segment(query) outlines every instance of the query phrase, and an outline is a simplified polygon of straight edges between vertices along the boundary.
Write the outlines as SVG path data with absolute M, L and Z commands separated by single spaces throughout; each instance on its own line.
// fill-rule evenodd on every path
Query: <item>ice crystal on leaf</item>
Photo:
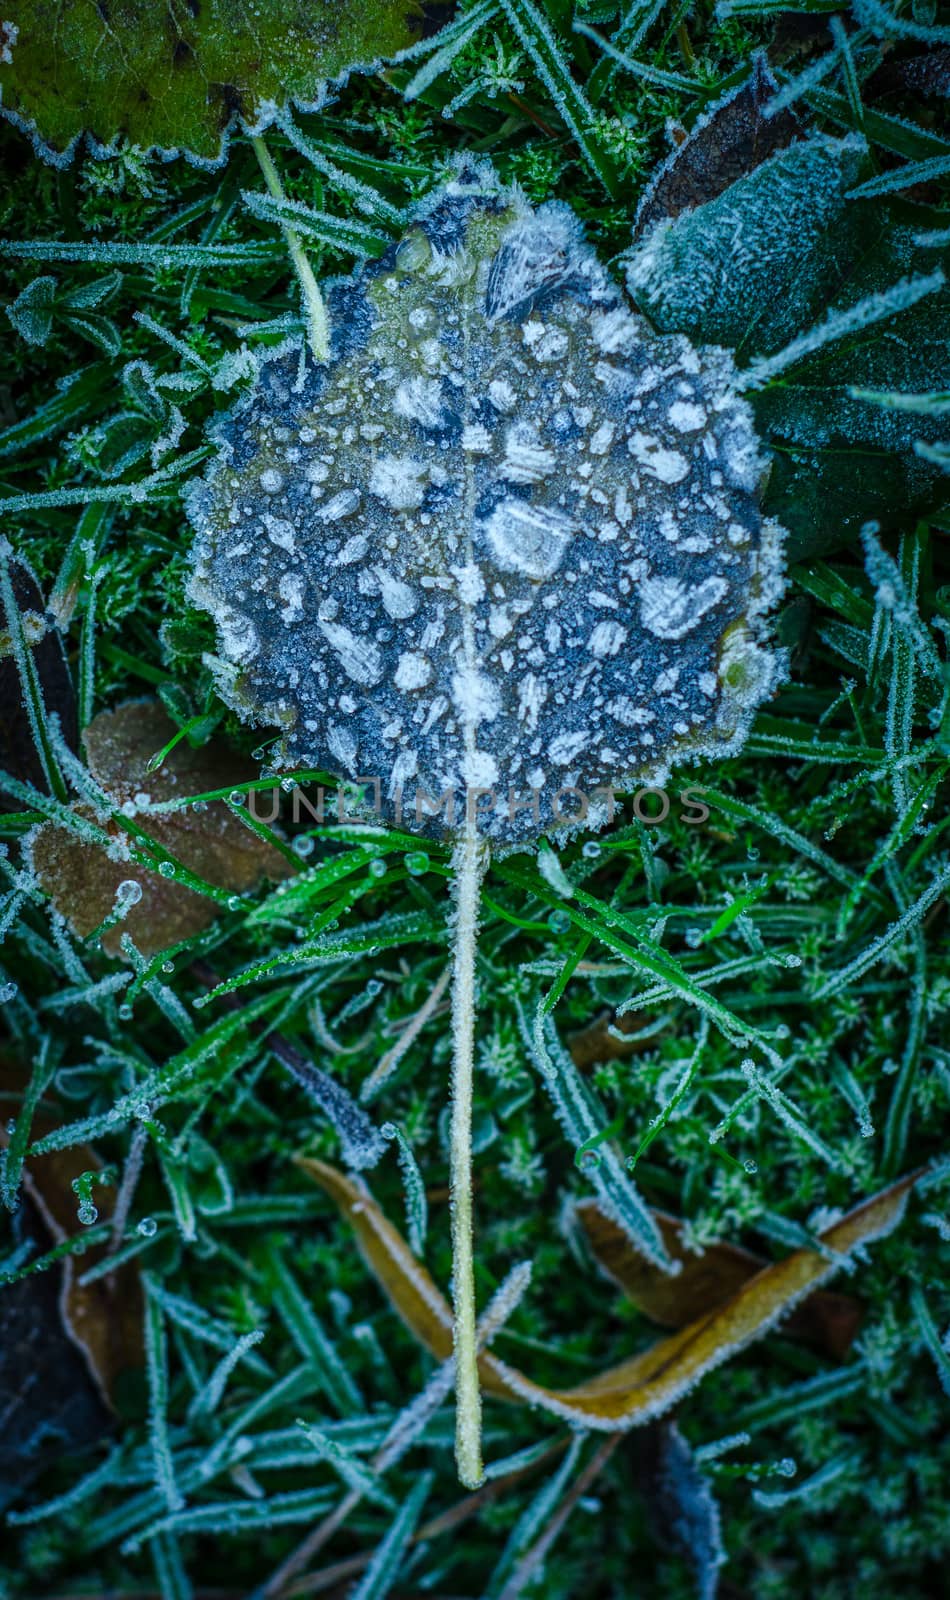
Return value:
M 605 272 L 568 207 L 553 202 L 535 211 L 484 167 L 465 166 L 416 212 L 406 235 L 379 263 L 326 289 L 333 344 L 329 364 L 304 363 L 297 348 L 263 360 L 256 388 L 217 424 L 218 457 L 189 500 L 197 538 L 191 594 L 217 620 L 221 690 L 246 719 L 279 726 L 284 766 L 323 766 L 380 782 L 383 817 L 427 830 L 460 828 L 467 807 L 478 804 L 482 830 L 496 844 L 513 844 L 559 825 L 580 808 L 563 794 L 662 776 L 674 760 L 737 746 L 754 709 L 776 681 L 781 660 L 766 645 L 764 616 L 780 588 L 780 530 L 761 516 L 757 499 L 767 471 L 728 353 L 653 332 Z

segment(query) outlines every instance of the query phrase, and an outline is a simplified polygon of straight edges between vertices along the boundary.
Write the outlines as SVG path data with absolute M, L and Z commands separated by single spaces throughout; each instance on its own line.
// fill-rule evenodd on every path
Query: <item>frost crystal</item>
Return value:
M 263 361 L 256 389 L 217 425 L 218 457 L 189 499 L 197 536 L 191 594 L 217 621 L 221 689 L 246 719 L 278 725 L 286 766 L 336 766 L 348 778 L 379 779 L 383 817 L 425 830 L 456 828 L 475 804 L 484 834 L 504 845 L 584 819 L 588 799 L 609 786 L 661 780 L 674 760 L 735 747 L 782 664 L 765 644 L 764 615 L 780 590 L 780 530 L 761 516 L 757 500 L 767 470 L 727 352 L 654 334 L 607 275 L 568 208 L 555 202 L 533 211 L 486 168 L 466 166 L 417 212 L 406 236 L 377 265 L 327 288 L 334 347 L 329 365 L 303 367 L 297 350 Z

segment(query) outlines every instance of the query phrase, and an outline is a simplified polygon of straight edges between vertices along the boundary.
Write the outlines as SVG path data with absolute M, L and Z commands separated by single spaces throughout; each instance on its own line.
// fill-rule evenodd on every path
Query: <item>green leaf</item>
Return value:
M 0 111 L 32 134 L 40 154 L 57 165 L 67 164 L 82 133 L 103 146 L 121 136 L 138 147 L 185 151 L 207 166 L 224 160 L 227 133 L 236 121 L 259 129 L 290 103 L 315 109 L 325 101 L 328 87 L 353 69 L 391 55 L 412 42 L 420 12 L 417 0 L 378 0 L 370 7 L 335 0 L 261 0 L 251 8 L 235 0 L 214 0 L 160 7 L 145 0 L 111 0 L 106 6 L 89 0 L 25 0 L 16 8 L 16 38 L 0 63 Z
M 950 386 L 950 295 L 941 279 L 942 253 L 921 246 L 922 219 L 931 213 L 865 189 L 866 153 L 863 140 L 816 137 L 792 146 L 734 183 L 717 199 L 656 227 L 630 257 L 629 284 L 634 297 L 664 332 L 683 332 L 695 342 L 730 346 L 760 392 L 750 395 L 759 431 L 774 451 L 765 508 L 790 530 L 792 560 L 820 553 L 856 533 L 869 519 L 888 524 L 896 515 L 926 514 L 939 496 L 939 464 L 926 453 L 939 446 L 943 424 L 938 414 L 879 404 L 868 391 L 942 392 Z

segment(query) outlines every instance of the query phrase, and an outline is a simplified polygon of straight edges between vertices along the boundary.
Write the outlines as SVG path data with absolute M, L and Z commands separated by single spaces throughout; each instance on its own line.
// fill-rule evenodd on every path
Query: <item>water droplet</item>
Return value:
M 424 875 L 427 871 L 430 864 L 428 854 L 421 852 L 409 852 L 404 859 L 407 872 L 412 876 L 416 877 Z
M 169 960 L 162 963 L 161 967 L 161 971 L 166 974 L 170 974 L 174 972 L 174 963 Z
M 98 1210 L 92 1202 L 84 1199 L 80 1204 L 77 1211 L 77 1217 L 80 1223 L 87 1226 L 94 1224 L 97 1220 L 98 1216 Z
M 296 786 L 296 781 L 293 777 L 285 776 L 280 781 L 280 787 L 283 792 L 287 793 L 291 793 Z
M 155 1236 L 158 1230 L 158 1224 L 154 1217 L 148 1216 L 142 1218 L 137 1225 L 137 1231 L 139 1235 L 147 1238 L 151 1238 Z
M 687 946 L 691 949 L 695 949 L 699 948 L 703 941 L 703 929 L 696 927 L 690 927 L 685 931 L 684 940 Z
M 387 864 L 385 858 L 376 858 L 371 860 L 368 866 L 369 875 L 374 878 L 379 879 L 386 875 L 387 870 Z
M 315 842 L 313 838 L 305 834 L 301 834 L 294 839 L 292 843 L 292 847 L 294 851 L 299 857 L 304 858 L 308 857 L 312 854 L 315 847 Z
M 742 1164 L 744 1169 L 748 1174 L 752 1175 L 758 1172 L 757 1163 L 751 1159 L 745 1159 Z
M 244 903 L 243 898 L 237 895 L 231 895 L 227 901 L 227 908 L 231 911 L 237 911 L 241 909 Z
M 591 1172 L 595 1171 L 599 1168 L 601 1160 L 600 1155 L 596 1149 L 591 1149 L 580 1152 L 577 1157 L 576 1164 L 581 1171 L 586 1172 Z
M 174 864 L 169 861 L 163 861 L 158 864 L 158 871 L 160 875 L 167 879 L 174 878 L 176 871 Z
M 602 847 L 596 840 L 591 840 L 584 843 L 582 850 L 582 855 L 589 859 L 595 859 L 602 854 Z
M 797 955 L 790 954 L 785 956 L 785 966 L 788 968 L 799 968 L 802 964 L 802 958 Z
M 242 804 L 246 798 L 244 791 L 235 789 L 231 791 L 228 797 L 231 804 L 236 805 Z
M 130 1004 L 126 1003 L 118 1006 L 118 1016 L 123 1020 L 128 1020 L 132 1018 L 133 1014 L 133 1008 Z
M 143 892 L 142 885 L 134 879 L 128 879 L 120 882 L 117 887 L 115 895 L 115 904 L 117 909 L 131 908 L 141 900 Z
M 571 917 L 567 911 L 557 908 L 552 911 L 547 919 L 548 925 L 552 932 L 559 935 L 568 932 L 571 926 Z
M 15 998 L 18 992 L 18 985 L 14 982 L 10 981 L 0 986 L 0 1003 L 7 1003 Z

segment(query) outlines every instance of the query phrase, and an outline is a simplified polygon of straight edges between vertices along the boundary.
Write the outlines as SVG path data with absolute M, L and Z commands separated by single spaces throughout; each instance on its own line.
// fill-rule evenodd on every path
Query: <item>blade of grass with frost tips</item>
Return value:
M 179 245 L 113 242 L 89 243 L 77 241 L 21 241 L 4 239 L 0 241 L 0 256 L 42 261 L 119 266 L 143 265 L 161 270 L 194 267 L 248 267 L 273 265 L 284 257 L 282 247 L 271 243 L 199 244 Z
M 892 1175 L 896 1172 L 898 1163 L 903 1160 L 909 1129 L 910 1116 L 928 1018 L 928 950 L 919 924 L 912 929 L 913 971 L 908 1009 L 909 1023 L 901 1059 L 888 1106 L 884 1130 L 883 1171 Z M 903 912 L 907 906 L 908 896 L 902 877 L 895 863 L 884 864 L 886 876 L 899 909 Z
M 909 164 L 902 168 L 882 174 L 859 185 L 849 191 L 847 197 L 851 199 L 867 198 L 895 192 L 910 186 L 937 180 L 950 173 L 950 156 L 940 156 L 928 160 Z
M 175 1512 L 183 1506 L 184 1500 L 177 1482 L 168 1433 L 168 1375 L 167 1342 L 163 1310 L 160 1301 L 153 1292 L 155 1281 L 151 1274 L 143 1274 L 142 1280 L 145 1291 L 145 1355 L 149 1397 L 149 1432 L 156 1484 L 168 1509 Z
M 895 943 L 918 926 L 931 907 L 937 903 L 950 883 L 950 865 L 935 875 L 932 882 L 884 932 L 874 940 L 849 963 L 832 974 L 815 993 L 815 1000 L 827 999 L 845 990 L 881 960 Z
M 29 1526 L 52 1517 L 58 1517 L 85 1503 L 88 1499 L 116 1481 L 121 1469 L 122 1444 L 116 1444 L 100 1464 L 84 1476 L 70 1489 L 54 1498 L 20 1511 L 7 1509 L 4 1514 L 7 1522 L 12 1526 Z
M 347 1368 L 324 1329 L 314 1309 L 284 1258 L 272 1247 L 269 1254 L 269 1264 L 274 1284 L 274 1305 L 301 1355 L 313 1364 L 328 1399 L 341 1416 L 353 1416 L 364 1409 L 364 1402 Z
M 824 1411 L 838 1400 L 847 1398 L 865 1388 L 869 1380 L 868 1369 L 862 1362 L 838 1372 L 820 1373 L 815 1377 L 780 1390 L 741 1409 L 735 1420 L 743 1430 L 755 1430 L 778 1426 L 812 1410 Z
M 863 331 L 910 308 L 924 298 L 941 290 L 947 281 L 941 268 L 931 273 L 903 279 L 884 290 L 866 296 L 845 310 L 829 310 L 824 320 L 793 340 L 775 355 L 756 359 L 739 376 L 739 386 L 744 393 L 764 386 L 776 377 L 826 346 Z
M 694 975 L 688 973 L 674 957 L 646 937 L 633 921 L 575 885 L 573 898 L 596 913 L 590 916 L 554 895 L 541 878 L 500 861 L 493 864 L 497 875 L 527 890 L 541 901 L 555 908 L 563 908 L 574 924 L 626 958 L 634 970 L 648 972 L 663 983 L 664 990 L 660 998 L 679 997 L 708 1016 L 730 1042 L 739 1045 L 755 1045 L 776 1066 L 781 1065 L 781 1058 L 765 1035 L 704 992 Z M 613 926 L 620 927 L 637 941 L 636 949 L 613 933 Z
M 497 1600 L 510 1574 L 538 1536 L 540 1531 L 558 1506 L 576 1474 L 577 1462 L 587 1436 L 579 1431 L 573 1437 L 564 1458 L 550 1478 L 543 1484 L 522 1513 L 510 1534 L 500 1557 L 491 1574 L 483 1594 L 483 1600 Z
M 35 750 L 50 794 L 64 804 L 67 798 L 66 786 L 58 761 L 37 668 L 35 654 L 28 644 L 24 632 L 22 611 L 14 593 L 11 560 L 14 552 L 5 539 L 0 539 L 0 600 L 6 624 L 6 635 L 19 680 L 22 703 L 25 708 Z
M 151 1545 L 152 1560 L 163 1600 L 193 1600 L 193 1590 L 188 1578 L 178 1541 L 174 1533 L 166 1532 L 156 1536 Z
M 230 1324 L 214 1316 L 184 1297 L 171 1292 L 154 1275 L 151 1280 L 151 1295 L 161 1307 L 168 1319 L 184 1329 L 194 1338 L 219 1351 L 228 1352 L 233 1348 L 238 1336 L 237 1329 Z M 271 1369 L 260 1357 L 254 1356 L 248 1352 L 246 1358 L 248 1367 L 269 1380 L 273 1375 Z
M 524 1043 L 555 1106 L 558 1118 L 576 1149 L 596 1138 L 608 1121 L 606 1113 L 575 1067 L 572 1059 L 559 1040 L 553 1020 L 538 1003 L 530 1020 L 521 1002 L 516 1000 L 517 1013 Z M 610 1142 L 601 1143 L 581 1169 L 598 1195 L 602 1207 L 647 1258 L 661 1268 L 675 1271 L 652 1213 L 627 1174 L 619 1154 Z
M 200 447 L 141 480 L 127 484 L 104 484 L 12 495 L 0 498 L 0 513 L 16 514 L 41 509 L 98 505 L 110 503 L 138 506 L 144 505 L 152 493 L 175 485 L 178 480 L 193 473 L 213 452 L 211 445 Z
M 518 1600 L 523 1593 L 543 1572 L 545 1559 L 571 1513 L 592 1486 L 619 1444 L 619 1438 L 615 1437 L 602 1443 L 586 1466 L 563 1496 L 545 1528 L 533 1546 L 527 1550 L 499 1595 L 499 1600 Z
M 853 0 L 853 11 L 858 20 L 870 31 L 879 36 L 914 39 L 929 44 L 950 44 L 950 27 L 934 26 L 919 23 L 911 17 L 897 16 L 879 0 Z
M 498 8 L 497 0 L 483 0 L 440 30 L 429 43 L 431 51 L 428 60 L 417 71 L 403 90 L 404 99 L 411 102 L 422 94 L 449 69 L 456 58 L 482 28 L 496 15 Z M 404 61 L 421 54 L 421 45 L 414 45 L 397 57 L 397 61 Z
M 941 1386 L 945 1394 L 950 1399 L 950 1359 L 939 1334 L 920 1286 L 915 1284 L 910 1293 L 910 1304 L 924 1343 L 933 1359 Z
M 598 146 L 592 130 L 597 115 L 571 74 L 570 65 L 556 36 L 547 19 L 531 0 L 501 0 L 501 6 L 514 32 L 533 62 L 539 77 L 551 96 L 561 118 L 589 167 L 613 200 L 618 197 L 618 182 L 614 163 Z
M 788 1490 L 769 1491 L 753 1488 L 752 1497 L 757 1505 L 770 1509 L 778 1509 L 793 1501 L 808 1498 L 846 1474 L 858 1475 L 857 1470 L 862 1460 L 860 1451 L 851 1450 L 835 1457 L 803 1482 Z
M 424 1471 L 417 1479 L 389 1527 L 360 1583 L 352 1593 L 351 1600 L 383 1600 L 390 1591 L 398 1575 L 405 1553 L 434 1480 L 434 1473 Z
M 294 877 L 286 880 L 250 910 L 246 919 L 246 927 L 256 927 L 284 921 L 297 925 L 301 916 L 305 916 L 313 903 L 328 887 L 336 884 L 355 871 L 366 868 L 374 858 L 375 852 L 359 848 L 335 856 L 310 869 L 298 871 Z M 296 864 L 300 869 L 300 857 Z
M 581 1385 L 567 1390 L 548 1389 L 486 1350 L 479 1354 L 479 1376 L 484 1393 L 543 1409 L 580 1427 L 610 1432 L 630 1429 L 665 1413 L 711 1371 L 776 1326 L 787 1313 L 839 1268 L 854 1250 L 890 1233 L 902 1219 L 909 1193 L 922 1175 L 918 1170 L 862 1203 L 818 1235 L 819 1249 L 803 1248 L 761 1270 L 728 1300 L 639 1355 L 596 1374 Z M 325 1163 L 299 1156 L 296 1163 L 329 1194 L 354 1229 L 363 1257 L 396 1311 L 423 1345 L 444 1362 L 451 1357 L 452 1315 L 446 1300 L 366 1189 Z
M 120 1097 L 109 1111 L 68 1124 L 34 1142 L 30 1154 L 39 1155 L 94 1140 L 105 1132 L 115 1133 L 131 1120 L 151 1115 L 160 1105 L 200 1088 L 203 1076 L 198 1070 L 210 1062 L 212 1071 L 217 1070 L 219 1053 L 232 1044 L 240 1032 L 276 1008 L 286 997 L 276 990 L 216 1022 L 191 1045 L 171 1058 L 163 1067 L 156 1068 L 130 1093 Z M 257 1041 L 249 1037 L 246 1056 L 260 1049 Z M 230 1059 L 227 1065 L 228 1076 L 237 1068 Z M 245 1057 L 238 1052 L 238 1066 Z
M 105 361 L 84 368 L 60 381 L 52 398 L 45 401 L 33 410 L 30 415 L 6 428 L 0 434 L 0 457 L 4 457 L 41 442 L 62 429 L 76 427 L 85 414 L 99 405 L 112 380 L 111 365 Z
M 196 1393 L 188 1409 L 188 1421 L 192 1424 L 197 1423 L 202 1424 L 217 1411 L 232 1373 L 253 1347 L 261 1342 L 264 1336 L 260 1329 L 240 1336 L 216 1365 L 206 1384 Z
M 768 812 L 717 789 L 703 785 L 703 801 L 710 800 L 713 806 L 727 815 L 751 823 L 808 860 L 838 882 L 848 887 L 857 884 L 858 876 L 852 869 L 837 861 L 820 847 L 798 832 L 776 814 Z
M 362 1464 L 352 1453 L 317 1426 L 299 1418 L 297 1425 L 319 1459 L 331 1466 L 348 1488 L 371 1502 L 391 1511 L 394 1504 L 393 1497 L 381 1486 L 376 1472 Z
M 648 63 L 636 60 L 597 33 L 595 29 L 580 21 L 574 21 L 573 32 L 587 38 L 599 48 L 609 60 L 631 74 L 651 84 L 694 96 L 702 92 L 700 84 L 678 74 L 667 72 Z
M 252 1501 L 233 1499 L 209 1504 L 205 1503 L 153 1521 L 139 1532 L 126 1539 L 120 1547 L 121 1554 L 135 1555 L 145 1543 L 166 1532 L 234 1536 L 257 1530 L 266 1533 L 272 1528 L 310 1522 L 324 1514 L 331 1501 L 331 1493 L 324 1489 L 284 1492 Z M 107 1543 L 112 1539 L 97 1542 Z
M 275 198 L 256 191 L 243 190 L 242 200 L 246 208 L 257 220 L 292 228 L 298 233 L 345 254 L 361 256 L 381 255 L 391 242 L 389 237 L 354 219 L 341 218 L 315 210 L 302 201 Z
M 289 112 L 285 111 L 278 119 L 278 126 L 295 150 L 326 178 L 333 188 L 349 197 L 361 213 L 389 226 L 401 227 L 404 216 L 403 210 L 385 199 L 375 188 L 342 169 L 316 144 L 305 136 L 296 126 Z
M 424 1253 L 427 1228 L 427 1201 L 424 1182 L 410 1144 L 402 1128 L 394 1123 L 388 1122 L 382 1125 L 381 1132 L 385 1138 L 397 1140 L 400 1169 L 403 1181 L 406 1207 L 407 1231 L 410 1247 L 415 1255 L 421 1257 Z
M 804 1143 L 833 1170 L 843 1170 L 845 1165 L 841 1157 L 837 1156 L 812 1129 L 807 1119 L 780 1089 L 749 1060 L 741 1063 L 743 1073 L 756 1096 L 766 1101 L 775 1113 L 794 1135 Z M 714 1138 L 716 1130 L 708 1136 L 710 1143 L 717 1142 Z
M 672 1094 L 652 1120 L 628 1163 L 632 1169 L 663 1130 L 675 1110 L 682 1101 L 692 1084 L 699 1067 L 708 1038 L 710 1024 L 708 1017 L 702 1016 L 700 1022 L 696 1045 L 685 1066 L 683 1073 Z

